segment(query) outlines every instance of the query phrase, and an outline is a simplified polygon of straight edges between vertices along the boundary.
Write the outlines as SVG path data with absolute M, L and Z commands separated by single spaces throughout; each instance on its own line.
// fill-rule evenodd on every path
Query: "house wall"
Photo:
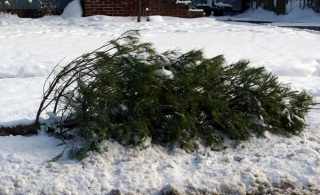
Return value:
M 5 0 L 0 0 L 3 6 L 3 9 L 16 9 L 27 10 L 38 9 L 38 6 L 40 2 L 40 0 L 32 0 L 32 1 L 31 5 L 28 0 L 12 0 L 10 4 L 12 5 L 9 7 L 4 6 L 4 4 Z M 53 1 L 58 8 L 59 6 L 59 9 L 63 9 L 73 0 L 56 0 L 54 1 Z
M 19 17 L 26 18 L 34 18 L 41 17 L 38 12 L 40 0 L 32 0 L 32 4 L 31 2 L 30 4 L 28 0 L 12 0 L 9 7 L 5 6 L 4 2 L 6 1 L 4 0 L 0 0 L 0 1 L 2 4 L 1 11 L 18 15 Z M 63 10 L 72 0 L 56 0 L 54 1 L 53 1 L 57 7 L 58 8 L 54 14 L 57 15 L 61 14 Z
M 320 0 L 315 0 L 315 10 L 316 12 L 320 12 Z
M 98 15 L 121 16 L 137 16 L 138 10 L 138 0 L 83 0 L 84 14 L 86 16 Z M 203 13 L 197 12 L 189 12 L 189 5 L 185 4 L 176 4 L 176 0 L 141 0 L 141 16 L 157 15 L 166 16 L 182 17 L 185 18 L 201 17 Z

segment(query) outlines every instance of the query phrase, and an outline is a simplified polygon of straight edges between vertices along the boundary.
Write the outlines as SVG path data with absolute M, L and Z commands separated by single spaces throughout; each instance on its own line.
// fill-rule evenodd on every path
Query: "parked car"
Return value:
M 223 15 L 225 11 L 238 12 L 240 12 L 244 10 L 245 9 L 244 2 L 246 0 L 201 0 L 201 2 L 196 4 L 196 8 L 199 9 L 203 9 L 207 16 L 212 15 L 217 16 L 221 16 Z

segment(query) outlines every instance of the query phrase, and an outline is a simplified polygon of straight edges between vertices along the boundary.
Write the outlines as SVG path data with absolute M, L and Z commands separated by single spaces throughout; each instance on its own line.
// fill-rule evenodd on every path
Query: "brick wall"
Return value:
M 138 0 L 83 0 L 84 16 L 100 15 L 119 16 L 137 16 L 138 10 Z M 176 0 L 141 0 L 141 16 L 155 15 L 168 16 L 180 17 L 187 18 L 201 17 L 203 13 L 197 12 L 189 12 L 189 6 L 184 4 L 176 4 Z M 148 11 L 146 10 L 148 7 Z

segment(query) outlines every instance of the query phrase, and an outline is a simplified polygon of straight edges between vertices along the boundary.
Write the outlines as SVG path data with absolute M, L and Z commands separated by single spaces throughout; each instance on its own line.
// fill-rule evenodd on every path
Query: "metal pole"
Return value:
M 141 0 L 138 0 L 138 17 L 137 21 L 140 22 L 141 20 Z

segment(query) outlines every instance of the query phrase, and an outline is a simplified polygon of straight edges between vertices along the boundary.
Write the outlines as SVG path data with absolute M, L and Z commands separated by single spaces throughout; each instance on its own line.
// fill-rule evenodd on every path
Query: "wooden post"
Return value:
M 141 20 L 141 0 L 138 0 L 138 16 L 137 21 L 140 22 Z

